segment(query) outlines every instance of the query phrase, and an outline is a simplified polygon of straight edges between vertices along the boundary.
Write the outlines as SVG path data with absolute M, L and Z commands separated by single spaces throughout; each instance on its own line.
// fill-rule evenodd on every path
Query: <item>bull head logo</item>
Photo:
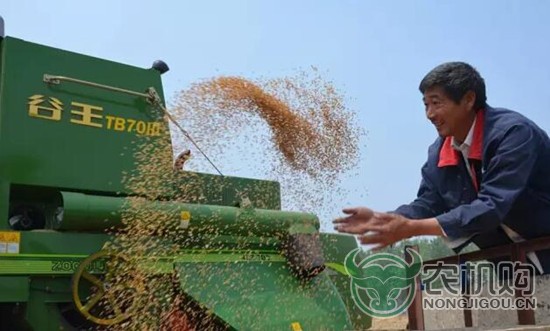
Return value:
M 349 276 L 351 277 L 350 286 L 352 297 L 356 305 L 365 313 L 370 316 L 382 318 L 395 316 L 406 310 L 413 301 L 417 285 L 414 278 L 420 273 L 422 265 L 422 257 L 414 250 L 407 247 L 407 252 L 412 255 L 412 260 L 409 265 L 400 257 L 396 255 L 388 253 L 379 253 L 373 254 L 363 259 L 357 264 L 355 260 L 361 249 L 358 248 L 351 251 L 346 257 L 344 266 Z M 367 300 L 364 294 L 368 296 Z

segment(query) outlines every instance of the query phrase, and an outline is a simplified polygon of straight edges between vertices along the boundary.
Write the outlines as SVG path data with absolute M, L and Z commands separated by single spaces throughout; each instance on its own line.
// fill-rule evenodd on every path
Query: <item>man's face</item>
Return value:
M 449 136 L 455 136 L 463 134 L 464 130 L 468 131 L 470 123 L 471 114 L 473 110 L 473 103 L 475 100 L 475 93 L 472 99 L 472 93 L 467 93 L 458 104 L 447 96 L 442 87 L 434 87 L 425 91 L 423 99 L 427 118 L 433 123 L 440 136 L 446 137 Z

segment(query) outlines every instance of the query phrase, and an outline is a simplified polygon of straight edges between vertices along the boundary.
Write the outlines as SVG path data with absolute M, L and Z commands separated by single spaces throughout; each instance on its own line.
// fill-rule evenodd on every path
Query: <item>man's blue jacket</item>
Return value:
M 550 235 L 550 140 L 546 132 L 524 116 L 514 111 L 486 106 L 483 110 L 478 111 L 472 144 L 470 148 L 470 161 L 475 171 L 477 183 L 472 180 L 462 156 L 452 148 L 450 137 L 439 137 L 429 148 L 427 161 L 422 168 L 422 179 L 417 198 L 409 204 L 401 206 L 394 212 L 411 219 L 418 219 L 436 217 L 444 231 L 450 239 L 474 236 L 470 239 L 481 248 L 485 248 L 512 242 L 502 229 L 501 224 L 505 224 L 525 239 L 529 239 Z M 537 252 L 545 273 L 550 273 L 550 250 Z

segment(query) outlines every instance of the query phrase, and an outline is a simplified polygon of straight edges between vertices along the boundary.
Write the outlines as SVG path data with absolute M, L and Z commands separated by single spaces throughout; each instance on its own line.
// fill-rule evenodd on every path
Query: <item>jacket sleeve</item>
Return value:
M 436 217 L 441 226 L 447 235 L 452 238 L 465 237 L 479 232 L 483 232 L 498 227 L 509 211 L 517 198 L 526 187 L 536 163 L 538 152 L 541 147 L 541 138 L 534 129 L 525 125 L 518 125 L 512 127 L 505 132 L 499 142 L 494 154 L 486 168 L 486 172 L 482 175 L 481 186 L 477 198 L 469 204 L 459 206 Z
M 428 169 L 431 163 L 429 158 L 422 168 L 422 178 L 417 195 L 416 199 L 410 203 L 400 206 L 393 212 L 395 213 L 411 219 L 419 219 L 435 217 L 445 211 L 445 204 L 437 189 L 428 175 L 430 172 Z

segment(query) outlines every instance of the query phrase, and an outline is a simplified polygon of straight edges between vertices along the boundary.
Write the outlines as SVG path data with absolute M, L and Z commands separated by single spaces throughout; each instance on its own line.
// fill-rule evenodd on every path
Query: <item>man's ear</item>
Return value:
M 473 109 L 475 102 L 476 98 L 476 94 L 475 92 L 470 90 L 471 91 L 466 92 L 461 101 L 461 103 L 465 104 L 467 108 L 468 109 L 475 110 Z

